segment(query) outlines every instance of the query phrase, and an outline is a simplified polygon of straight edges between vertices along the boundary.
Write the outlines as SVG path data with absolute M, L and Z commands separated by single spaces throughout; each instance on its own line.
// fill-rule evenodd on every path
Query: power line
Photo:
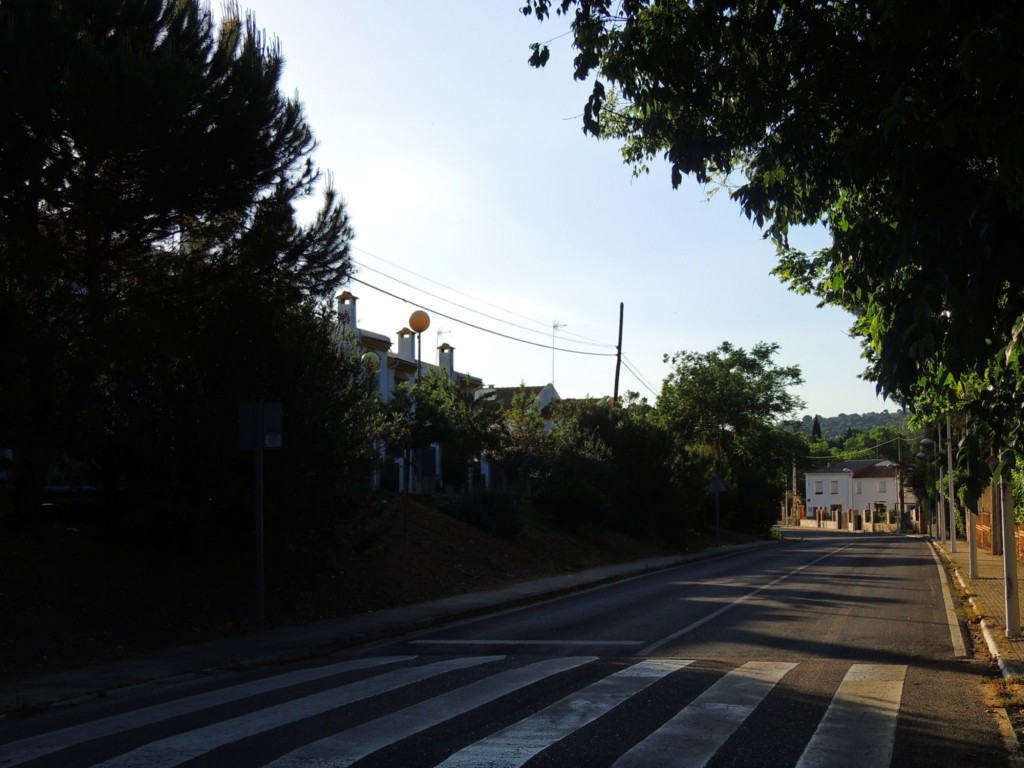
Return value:
M 418 303 L 378 287 L 356 277 L 350 277 L 349 279 L 405 303 L 420 306 L 424 309 L 439 316 L 468 327 L 503 338 L 525 344 L 579 355 L 603 357 L 614 357 L 615 353 L 590 352 L 563 348 L 557 348 L 551 345 L 525 340 L 483 327 L 457 318 L 432 308 L 424 306 Z
M 641 383 L 653 394 L 657 397 L 656 389 L 647 378 L 638 372 L 636 364 L 623 355 L 623 360 L 626 367 L 634 376 Z
M 623 358 L 623 366 L 628 372 L 632 374 L 637 381 L 643 386 L 657 399 L 658 394 L 654 390 L 647 382 L 642 375 L 641 375 L 635 370 L 633 368 L 625 358 Z
M 528 332 L 541 334 L 541 331 L 526 327 L 455 302 L 425 290 L 420 287 L 394 277 L 372 267 L 355 262 L 362 268 L 378 274 L 399 284 L 418 291 L 423 294 L 439 300 L 494 321 L 503 323 Z M 610 348 L 615 346 L 599 342 L 586 342 L 592 345 Z
M 461 305 L 448 299 L 426 291 L 419 286 L 408 283 L 358 261 L 352 260 L 359 266 L 384 276 L 389 279 L 438 299 L 496 321 L 534 333 L 546 335 L 549 326 L 545 323 L 484 300 L 421 274 L 364 249 L 353 246 L 353 249 L 435 285 L 511 316 L 518 317 L 540 326 L 545 325 L 543 330 L 523 327 L 504 319 L 492 316 L 475 309 Z M 593 339 L 568 331 L 565 336 L 571 336 L 593 345 L 613 349 L 615 345 Z

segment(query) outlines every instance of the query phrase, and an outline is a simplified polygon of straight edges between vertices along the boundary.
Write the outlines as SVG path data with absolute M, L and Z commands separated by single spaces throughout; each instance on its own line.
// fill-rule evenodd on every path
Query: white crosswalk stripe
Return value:
M 314 765 L 318 768 L 339 768 L 350 765 L 375 751 L 469 711 L 556 673 L 562 672 L 596 659 L 596 657 L 573 657 L 551 659 L 501 673 L 370 722 L 364 725 L 313 743 L 270 764 L 275 768 L 297 768 Z
M 368 658 L 281 674 L 0 745 L 0 768 L 22 765 L 98 765 L 104 768 L 171 768 L 201 757 L 212 765 L 223 758 L 213 750 L 228 749 L 232 765 L 268 765 L 274 768 L 340 768 L 368 758 L 447 766 L 520 766 L 557 744 L 548 756 L 558 761 L 585 759 L 577 750 L 594 750 L 617 768 L 705 767 L 724 748 L 735 750 L 746 741 L 737 734 L 753 713 L 772 719 L 790 691 L 816 676 L 793 662 L 749 661 L 729 670 L 688 659 L 615 660 L 592 656 L 528 659 L 491 655 L 441 658 L 403 656 Z M 792 745 L 790 761 L 800 754 L 797 768 L 890 765 L 907 670 L 903 665 L 851 664 L 836 689 L 826 691 L 818 711 L 821 720 L 805 745 Z M 616 735 L 606 741 L 604 725 L 581 731 L 600 720 Z M 768 696 L 782 685 L 783 697 Z M 265 746 L 275 751 L 261 758 Z M 839 669 L 827 679 L 838 681 Z
M 513 768 L 521 765 L 545 748 L 599 717 L 666 674 L 693 663 L 691 660 L 649 660 L 620 671 L 546 708 L 537 714 L 472 745 L 453 755 L 441 765 L 447 768 L 478 768 L 483 765 L 492 768 Z
M 250 714 L 234 718 L 154 742 L 100 764 L 100 768 L 169 768 L 211 751 L 216 748 L 269 729 L 296 722 L 303 719 L 455 670 L 467 668 L 503 658 L 502 656 L 458 658 L 418 667 L 410 667 L 379 675 L 369 679 L 294 700 Z
M 662 766 L 677 768 L 698 768 L 706 763 L 742 723 L 784 675 L 796 666 L 792 663 L 750 662 L 731 672 L 714 684 L 671 720 L 649 737 L 626 753 L 615 764 L 616 768 L 658 768 Z
M 325 678 L 359 670 L 397 663 L 415 658 L 411 656 L 392 656 L 352 660 L 291 672 L 221 689 L 207 693 L 190 696 L 145 708 L 11 743 L 0 747 L 0 766 L 13 766 L 93 740 L 166 721 L 177 717 Z
M 907 667 L 899 665 L 875 665 L 859 664 L 851 667 L 838 689 L 825 715 L 800 759 L 798 768 L 839 768 L 889 764 L 895 737 L 897 719 Z

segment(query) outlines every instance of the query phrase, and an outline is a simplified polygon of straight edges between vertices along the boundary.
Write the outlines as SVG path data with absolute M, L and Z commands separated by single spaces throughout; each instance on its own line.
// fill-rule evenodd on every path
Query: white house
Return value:
M 357 297 L 345 290 L 336 297 L 339 322 L 337 334 L 340 343 L 354 345 L 354 352 L 375 357 L 378 374 L 378 393 L 385 402 L 392 396 L 400 383 L 414 381 L 418 373 L 425 376 L 434 371 L 443 371 L 451 379 L 464 382 L 475 391 L 482 386 L 482 380 L 454 371 L 454 347 L 446 343 L 437 347 L 437 362 L 422 359 L 422 349 L 417 356 L 416 345 L 416 332 L 405 326 L 397 331 L 397 351 L 392 351 L 392 341 L 389 336 L 360 328 L 357 323 Z
M 875 459 L 836 462 L 826 467 L 808 471 L 805 476 L 805 516 L 801 521 L 801 526 L 851 530 L 896 530 L 899 526 L 900 495 L 902 489 L 902 505 L 913 525 L 919 526 L 916 500 L 909 490 L 901 486 L 900 467 L 895 462 Z
M 336 296 L 338 317 L 337 342 L 356 354 L 360 354 L 368 368 L 376 372 L 378 396 L 384 401 L 389 401 L 401 383 L 415 381 L 418 375 L 425 376 L 437 371 L 444 372 L 450 379 L 461 382 L 474 391 L 482 386 L 482 381 L 466 374 L 456 372 L 454 366 L 454 347 L 446 343 L 437 347 L 437 361 L 421 360 L 422 350 L 417 354 L 415 332 L 406 326 L 397 331 L 397 350 L 392 352 L 392 341 L 389 336 L 359 328 L 357 320 L 357 297 L 346 290 Z M 408 486 L 411 492 L 434 492 L 441 483 L 440 447 L 435 445 L 415 452 L 408 458 L 415 472 L 405 472 L 405 455 L 396 456 L 393 461 L 385 464 L 383 477 L 375 476 L 371 482 L 373 488 L 390 487 L 396 490 L 405 490 L 407 485 L 406 476 L 409 475 Z

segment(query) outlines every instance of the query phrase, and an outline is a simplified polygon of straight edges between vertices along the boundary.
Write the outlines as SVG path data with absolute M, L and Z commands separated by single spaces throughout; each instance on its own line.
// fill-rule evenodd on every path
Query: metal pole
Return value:
M 264 567 L 264 487 L 263 479 L 264 471 L 264 435 L 265 431 L 264 414 L 264 404 L 261 400 L 257 405 L 257 414 L 256 418 L 258 426 L 255 432 L 259 442 L 255 447 L 255 507 L 256 561 L 255 565 L 256 593 L 255 618 L 257 627 L 263 627 L 265 618 Z
M 956 523 L 956 515 L 954 499 L 953 471 L 951 424 L 949 413 L 946 416 L 946 447 L 947 469 L 950 528 L 950 553 L 956 553 L 957 528 Z
M 942 492 L 943 480 L 943 468 L 941 464 L 942 438 L 942 433 L 941 426 L 937 427 L 938 441 L 936 447 L 936 460 L 938 464 L 938 481 L 936 489 L 937 522 L 938 530 L 938 539 L 940 544 L 945 544 L 945 534 L 946 530 L 945 519 L 945 509 Z
M 976 515 L 969 509 L 965 509 L 965 514 L 967 529 L 968 546 L 969 556 L 969 578 L 973 580 L 978 577 L 977 562 L 977 540 Z M 968 425 L 965 422 L 965 432 Z M 977 504 L 977 498 L 974 503 Z
M 992 534 L 992 542 L 991 553 L 995 555 L 1003 555 L 1003 534 L 1004 528 L 1002 516 L 1003 514 L 1003 508 L 1001 489 L 998 481 L 993 480 L 991 487 L 992 507 L 992 520 L 991 524 Z
M 1003 559 L 1004 569 L 1006 632 L 1007 637 L 1016 637 L 1020 635 L 1020 614 L 1018 592 L 1018 575 L 1012 489 L 1010 483 L 1001 479 L 1000 484 L 1003 511 Z

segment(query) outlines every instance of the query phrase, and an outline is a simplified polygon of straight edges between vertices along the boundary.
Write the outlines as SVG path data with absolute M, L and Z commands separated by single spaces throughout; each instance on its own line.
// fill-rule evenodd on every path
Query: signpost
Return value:
M 256 563 L 256 624 L 261 627 L 264 622 L 264 559 L 263 520 L 263 454 L 266 449 L 280 449 L 282 444 L 282 406 L 280 402 L 260 402 L 241 404 L 239 411 L 239 433 L 241 450 L 254 452 L 255 460 L 254 481 L 255 503 Z

